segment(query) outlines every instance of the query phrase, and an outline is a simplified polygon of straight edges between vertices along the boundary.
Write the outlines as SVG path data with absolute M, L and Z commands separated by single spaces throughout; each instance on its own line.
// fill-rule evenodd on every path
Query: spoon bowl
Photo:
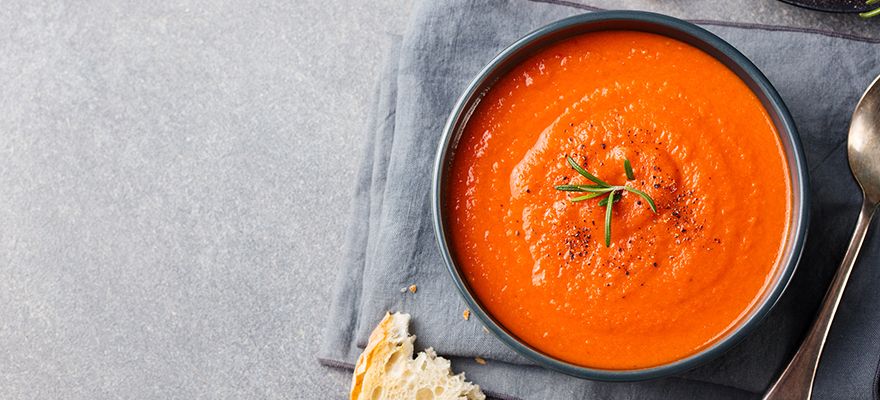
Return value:
M 880 76 L 874 81 L 863 95 L 854 112 L 850 128 L 847 147 L 850 167 L 865 196 L 866 200 L 875 203 L 880 203 L 880 160 L 880 120 Z
M 807 336 L 792 360 L 763 398 L 769 400 L 810 399 L 817 366 L 833 319 L 874 213 L 880 204 L 880 85 L 877 77 L 862 96 L 854 111 L 848 135 L 848 159 L 851 170 L 863 193 L 863 202 L 855 229 L 846 253 L 823 300 L 817 316 Z

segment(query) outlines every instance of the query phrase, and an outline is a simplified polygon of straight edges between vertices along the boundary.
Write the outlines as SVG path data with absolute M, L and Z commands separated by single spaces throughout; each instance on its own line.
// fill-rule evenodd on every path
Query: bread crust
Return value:
M 369 366 L 376 364 L 377 360 L 383 360 L 387 358 L 390 349 L 386 346 L 381 346 L 381 344 L 390 342 L 388 338 L 392 333 L 394 316 L 390 312 L 386 312 L 386 314 L 380 322 L 371 333 L 368 344 L 363 352 L 358 358 L 353 376 L 351 393 L 350 398 L 353 400 L 358 400 L 368 371 Z M 409 323 L 409 315 L 402 314 L 399 318 L 406 318 L 405 325 Z
M 410 319 L 408 314 L 396 313 L 392 315 L 389 311 L 383 318 L 370 335 L 369 343 L 358 359 L 353 376 L 350 397 L 353 400 L 414 399 L 427 399 L 440 400 L 451 399 L 484 400 L 485 396 L 477 386 L 465 381 L 464 373 L 452 376 L 449 361 L 436 355 L 432 349 L 428 348 L 413 360 L 413 344 L 415 336 L 409 335 L 407 329 Z

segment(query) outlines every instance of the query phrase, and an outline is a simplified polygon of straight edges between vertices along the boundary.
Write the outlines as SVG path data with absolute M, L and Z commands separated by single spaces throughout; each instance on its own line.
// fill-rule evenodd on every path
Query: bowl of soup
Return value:
M 677 19 L 647 12 L 609 11 L 574 16 L 542 27 L 505 48 L 478 73 L 453 108 L 440 141 L 433 182 L 433 220 L 440 251 L 455 286 L 470 310 L 490 332 L 521 355 L 547 368 L 586 379 L 618 381 L 653 379 L 690 369 L 723 354 L 756 327 L 781 295 L 797 266 L 806 236 L 809 200 L 807 168 L 796 127 L 781 97 L 760 70 L 736 49 L 707 30 Z

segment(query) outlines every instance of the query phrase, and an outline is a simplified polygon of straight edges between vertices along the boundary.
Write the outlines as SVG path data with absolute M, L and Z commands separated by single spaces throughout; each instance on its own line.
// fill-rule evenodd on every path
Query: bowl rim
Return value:
M 635 381 L 659 378 L 688 370 L 705 363 L 721 355 L 743 339 L 761 322 L 783 293 L 796 269 L 802 253 L 809 223 L 810 196 L 808 171 L 802 146 L 794 121 L 782 98 L 761 71 L 737 49 L 709 31 L 688 22 L 662 14 L 640 11 L 600 11 L 573 16 L 556 21 L 534 30 L 505 48 L 480 70 L 455 104 L 444 127 L 435 160 L 432 184 L 432 220 L 441 256 L 458 292 L 471 311 L 491 333 L 517 353 L 549 369 L 580 378 L 603 381 Z M 470 290 L 452 255 L 446 234 L 444 190 L 448 166 L 458 138 L 479 101 L 497 79 L 513 66 L 540 49 L 557 42 L 584 33 L 607 30 L 638 30 L 664 35 L 687 43 L 713 56 L 739 76 L 759 98 L 771 116 L 781 140 L 788 164 L 792 196 L 789 234 L 775 279 L 737 327 L 708 347 L 683 359 L 659 366 L 633 370 L 602 370 L 576 365 L 549 356 L 535 349 L 509 332 L 486 311 Z

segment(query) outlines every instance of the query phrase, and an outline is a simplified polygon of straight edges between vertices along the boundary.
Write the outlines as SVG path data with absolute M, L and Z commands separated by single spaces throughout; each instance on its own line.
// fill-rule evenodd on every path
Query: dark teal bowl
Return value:
M 795 125 L 787 108 L 776 90 L 754 64 L 733 47 L 713 34 L 695 25 L 667 16 L 644 12 L 624 11 L 606 11 L 580 15 L 555 22 L 530 33 L 505 49 L 488 63 L 470 84 L 455 105 L 445 127 L 436 159 L 432 192 L 433 222 L 441 254 L 456 288 L 475 317 L 479 319 L 492 334 L 521 355 L 547 368 L 581 378 L 605 381 L 634 381 L 658 378 L 689 370 L 722 354 L 740 341 L 759 324 L 780 297 L 794 273 L 802 252 L 807 232 L 810 199 L 808 172 L 803 151 Z M 519 339 L 497 322 L 474 295 L 459 268 L 455 250 L 449 246 L 448 223 L 444 193 L 451 159 L 464 127 L 477 104 L 488 88 L 508 70 L 533 53 L 551 44 L 585 33 L 608 30 L 628 30 L 643 31 L 667 36 L 689 44 L 716 58 L 741 78 L 759 98 L 769 113 L 781 138 L 789 165 L 790 180 L 792 184 L 792 209 L 789 233 L 780 265 L 770 285 L 757 304 L 735 329 L 709 347 L 689 357 L 661 366 L 635 370 L 604 370 L 587 368 L 569 363 L 545 354 Z

